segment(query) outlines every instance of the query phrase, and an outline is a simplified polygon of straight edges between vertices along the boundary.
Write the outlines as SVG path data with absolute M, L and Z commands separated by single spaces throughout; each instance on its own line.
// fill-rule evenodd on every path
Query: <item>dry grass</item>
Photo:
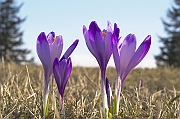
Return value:
M 139 119 L 139 118 L 143 119 L 148 118 L 152 119 L 165 118 L 169 119 L 180 118 L 180 85 L 180 69 L 171 68 L 170 66 L 166 68 L 146 69 L 137 69 L 133 70 L 127 78 L 123 86 L 122 91 L 120 105 L 120 109 L 119 116 L 113 118 Z M 41 66 L 34 65 L 20 66 L 12 63 L 8 64 L 2 63 L 0 65 L 0 118 L 9 119 L 39 119 L 43 118 L 42 113 L 42 101 L 43 79 L 43 71 Z M 101 100 L 100 89 L 99 70 L 98 68 L 94 68 L 74 67 L 70 78 L 65 91 L 65 99 L 66 119 L 97 119 L 102 118 L 101 111 Z M 56 86 L 55 82 L 52 77 L 50 86 L 49 105 L 49 112 L 47 118 L 50 119 L 60 118 L 60 114 L 59 97 Z M 109 67 L 107 71 L 107 76 L 111 83 L 112 87 L 114 87 L 115 78 L 116 72 L 114 68 Z M 140 79 L 144 81 L 144 86 L 139 88 L 139 83 Z

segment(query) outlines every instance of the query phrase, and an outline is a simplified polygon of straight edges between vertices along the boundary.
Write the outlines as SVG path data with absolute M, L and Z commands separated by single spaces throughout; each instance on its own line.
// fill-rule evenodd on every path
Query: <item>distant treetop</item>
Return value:
M 21 4 L 18 6 L 16 5 L 15 0 L 0 0 L 0 62 L 2 58 L 3 57 L 5 61 L 9 61 L 11 60 L 19 64 L 22 63 L 29 62 L 33 62 L 33 58 L 29 59 L 26 58 L 27 56 L 30 52 L 31 51 L 25 48 L 21 48 L 24 43 L 22 38 L 23 34 L 23 32 L 20 28 L 21 23 L 22 23 L 27 19 L 25 18 L 21 18 L 17 15 L 21 8 L 23 4 Z

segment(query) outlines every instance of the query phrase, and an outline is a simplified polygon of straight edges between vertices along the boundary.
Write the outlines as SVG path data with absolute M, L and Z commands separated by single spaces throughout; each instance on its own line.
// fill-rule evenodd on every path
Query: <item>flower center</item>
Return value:
M 54 39 L 55 42 L 58 37 L 57 35 Z
M 102 34 L 105 38 L 106 36 L 106 32 L 102 31 Z

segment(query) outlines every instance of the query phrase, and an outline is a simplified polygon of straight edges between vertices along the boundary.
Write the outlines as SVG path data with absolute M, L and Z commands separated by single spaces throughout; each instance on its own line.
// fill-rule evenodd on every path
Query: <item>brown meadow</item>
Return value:
M 151 69 L 147 68 L 143 69 L 139 68 L 134 69 L 128 76 L 125 81 L 122 88 L 121 98 L 120 105 L 120 111 L 118 116 L 113 118 L 122 119 L 120 118 L 130 119 L 139 118 L 143 119 L 147 118 L 154 119 L 166 118 L 169 119 L 180 118 L 180 74 L 180 70 L 172 67 L 167 67 L 163 68 L 155 68 Z M 43 70 L 41 66 L 36 65 L 32 64 L 28 65 L 17 65 L 14 63 L 1 63 L 0 66 L 0 118 L 9 119 L 9 118 L 14 119 L 41 119 L 43 114 L 42 104 L 43 76 Z M 101 119 L 102 115 L 101 108 L 102 108 L 100 90 L 99 68 L 95 67 L 73 67 L 72 73 L 65 90 L 65 99 L 66 119 Z M 60 112 L 59 97 L 55 81 L 52 76 L 50 83 L 49 104 L 47 119 L 58 119 L 61 117 Z M 108 67 L 107 72 L 107 76 L 110 80 L 112 89 L 114 89 L 115 78 L 116 74 L 115 68 L 111 67 Z M 140 88 L 139 85 L 140 80 L 142 80 L 144 85 Z

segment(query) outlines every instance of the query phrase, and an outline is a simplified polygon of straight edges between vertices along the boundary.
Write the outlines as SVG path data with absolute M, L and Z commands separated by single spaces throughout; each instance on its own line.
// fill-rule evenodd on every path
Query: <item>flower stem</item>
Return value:
M 61 115 L 64 116 L 65 116 L 64 101 L 64 97 L 62 96 L 60 96 L 61 108 Z

